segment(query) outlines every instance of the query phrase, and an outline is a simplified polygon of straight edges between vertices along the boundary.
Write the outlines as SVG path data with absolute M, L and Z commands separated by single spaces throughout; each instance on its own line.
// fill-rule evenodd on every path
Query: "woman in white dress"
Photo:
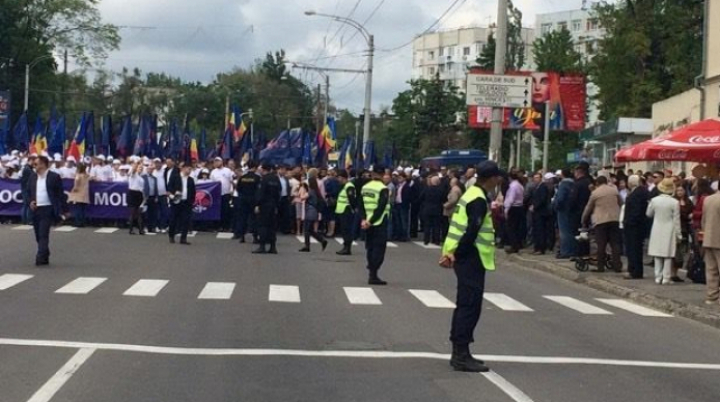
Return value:
M 661 194 L 652 199 L 648 206 L 646 215 L 653 220 L 648 251 L 649 256 L 654 257 L 655 280 L 656 284 L 672 285 L 671 272 L 673 262 L 677 249 L 677 243 L 681 241 L 682 237 L 679 201 L 673 197 L 675 186 L 672 178 L 665 178 L 657 187 Z

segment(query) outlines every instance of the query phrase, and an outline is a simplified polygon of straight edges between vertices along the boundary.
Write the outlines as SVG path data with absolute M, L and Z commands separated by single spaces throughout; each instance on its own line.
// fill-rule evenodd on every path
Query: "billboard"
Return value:
M 517 73 L 532 76 L 532 108 L 503 108 L 503 129 L 531 130 L 540 131 L 544 122 L 545 102 L 550 101 L 550 126 L 551 130 L 579 131 L 585 128 L 586 110 L 586 85 L 584 76 L 577 74 L 562 74 L 550 72 Z M 489 128 L 492 118 L 492 107 L 468 106 L 468 118 L 469 126 L 473 128 Z

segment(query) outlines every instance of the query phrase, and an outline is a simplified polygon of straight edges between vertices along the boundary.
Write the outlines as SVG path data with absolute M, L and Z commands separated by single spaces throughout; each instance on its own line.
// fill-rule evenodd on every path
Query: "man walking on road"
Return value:
M 453 268 L 457 278 L 457 290 L 456 307 L 453 314 L 450 338 L 453 348 L 450 364 L 456 371 L 475 372 L 485 372 L 489 371 L 482 360 L 472 358 L 468 345 L 474 341 L 474 331 L 480 317 L 483 299 L 486 271 L 495 271 L 495 233 L 487 194 L 496 188 L 505 174 L 494 161 L 486 161 L 477 166 L 477 184 L 467 189 L 461 198 L 451 219 L 449 230 L 443 247 L 440 265 L 447 268 Z
M 353 226 L 357 204 L 356 189 L 354 184 L 350 181 L 347 171 L 341 169 L 337 176 L 342 188 L 338 196 L 335 212 L 340 221 L 340 227 L 342 232 L 343 244 L 343 248 L 339 251 L 335 253 L 338 255 L 351 255 L 351 251 L 353 239 Z
M 256 210 L 258 217 L 258 222 L 259 247 L 251 253 L 258 254 L 277 254 L 276 243 L 277 215 L 277 210 L 281 194 L 281 184 L 277 175 L 272 173 L 272 165 L 264 164 L 261 169 L 263 175 L 258 188 L 258 194 L 256 198 L 257 205 Z M 266 245 L 269 245 L 269 250 L 266 250 Z
M 390 212 L 389 195 L 389 191 L 382 181 L 384 173 L 384 167 L 376 164 L 373 169 L 372 177 L 372 181 L 364 184 L 361 191 L 362 201 L 359 205 L 361 224 L 361 228 L 366 231 L 366 240 L 367 268 L 369 272 L 369 277 L 368 284 L 373 285 L 385 285 L 388 283 L 379 278 L 378 273 L 384 261 L 388 236 L 388 231 L 387 227 Z
M 61 218 L 63 199 L 64 196 L 61 177 L 56 173 L 49 170 L 49 161 L 47 157 L 43 156 L 39 156 L 35 163 L 35 171 L 30 173 L 28 181 L 28 195 L 29 207 L 32 211 L 32 222 L 38 247 L 35 262 L 36 266 L 41 266 L 48 265 L 50 256 L 49 243 L 50 228 L 54 222 Z
M 717 304 L 720 296 L 720 272 L 718 267 L 720 266 L 720 193 L 716 193 L 705 198 L 703 206 L 702 222 L 704 257 L 706 268 L 706 285 L 707 291 L 705 304 Z
M 180 178 L 172 180 L 168 183 L 168 193 L 173 194 L 171 206 L 171 216 L 168 234 L 170 243 L 175 243 L 175 235 L 180 233 L 180 244 L 186 245 L 190 245 L 187 238 L 190 223 L 192 216 L 192 209 L 195 201 L 196 193 L 196 189 L 194 180 L 191 176 L 192 167 L 188 162 L 182 165 L 181 175 L 177 176 L 169 176 Z

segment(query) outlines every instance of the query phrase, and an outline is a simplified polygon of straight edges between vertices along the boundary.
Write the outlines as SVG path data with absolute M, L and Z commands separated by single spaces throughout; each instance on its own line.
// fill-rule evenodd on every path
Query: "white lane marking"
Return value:
M 422 242 L 417 241 L 413 243 L 423 248 L 428 249 L 441 249 L 441 247 L 437 245 L 430 243 L 426 245 Z
M 65 226 L 61 226 L 54 229 L 55 232 L 71 232 L 76 230 L 78 228 L 71 226 L 67 226 L 67 225 Z
M 584 314 L 593 315 L 613 315 L 613 313 L 611 312 L 592 305 L 581 301 L 571 297 L 563 296 L 542 296 L 547 299 L 574 310 Z
M 32 230 L 35 228 L 31 225 L 20 225 L 12 228 L 12 230 L 22 230 L 27 231 Z
M 304 237 L 304 236 L 297 235 L 296 238 L 299 242 L 303 243 L 305 242 Z M 311 237 L 310 236 L 310 240 L 311 244 L 318 244 L 319 242 L 315 239 Z
M 438 292 L 434 290 L 418 290 L 412 289 L 408 291 L 419 300 L 426 306 L 432 308 L 455 308 L 455 304 L 451 301 Z
M 131 296 L 154 297 L 166 286 L 169 281 L 168 280 L 164 280 L 140 279 L 122 294 L 126 296 Z
M 531 312 L 535 310 L 510 297 L 504 294 L 500 293 L 489 293 L 485 292 L 484 295 L 484 299 L 493 304 L 499 308 L 506 311 L 510 311 Z
M 506 394 L 516 402 L 533 402 L 533 400 L 523 392 L 494 371 L 490 371 L 483 374 L 482 372 L 483 376 L 495 385 L 502 391 Z
M 276 285 L 271 284 L 269 288 L 269 301 L 279 302 L 298 303 L 301 301 L 300 297 L 299 288 L 298 286 Z
M 344 240 L 341 238 L 336 236 L 335 241 L 341 245 L 345 244 L 344 243 Z M 354 241 L 352 242 L 352 246 L 358 246 L 358 243 Z
M 107 280 L 107 278 L 95 277 L 80 277 L 70 282 L 61 288 L 55 291 L 55 293 L 66 294 L 86 294 L 88 293 Z
M 15 274 L 4 274 L 0 276 L 0 291 L 8 289 L 16 285 L 33 277 L 35 275 Z
M 661 312 L 644 307 L 630 302 L 625 300 L 617 299 L 612 299 L 596 298 L 597 301 L 601 302 L 620 309 L 625 310 L 630 312 L 641 316 L 652 317 L 673 317 L 672 315 Z
M 348 299 L 351 304 L 370 305 L 381 305 L 382 303 L 372 288 L 362 287 L 343 287 L 344 290 Z
M 234 236 L 233 233 L 218 232 L 216 237 L 217 239 L 230 240 Z
M 387 242 L 387 247 L 394 248 L 398 248 L 399 246 L 395 243 L 391 242 Z
M 152 236 L 156 236 L 157 234 L 157 232 L 151 232 L 147 231 L 146 230 L 145 235 Z
M 232 282 L 208 282 L 198 296 L 198 300 L 199 299 L 226 300 L 231 298 L 232 295 L 235 288 L 236 284 Z
M 69 360 L 37 391 L 33 395 L 27 402 L 49 402 L 53 397 L 62 387 L 92 355 L 96 350 L 92 348 L 82 348 Z
M 78 349 L 83 348 L 127 352 L 167 355 L 218 356 L 283 356 L 316 357 L 363 358 L 423 359 L 440 360 L 448 360 L 451 355 L 432 352 L 359 351 L 325 350 L 268 349 L 218 348 L 195 348 L 103 343 L 65 341 L 0 338 L 0 345 L 64 348 Z M 508 355 L 474 355 L 486 361 L 509 363 L 561 365 L 589 365 L 658 368 L 720 371 L 720 364 L 687 363 L 591 358 Z
M 101 228 L 97 230 L 95 230 L 95 233 L 104 234 L 111 234 L 116 232 L 120 229 L 116 228 Z

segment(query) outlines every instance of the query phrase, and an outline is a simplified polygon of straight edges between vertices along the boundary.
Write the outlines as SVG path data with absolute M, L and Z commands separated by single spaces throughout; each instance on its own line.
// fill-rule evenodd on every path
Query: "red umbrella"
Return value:
M 720 120 L 714 119 L 709 119 L 685 126 L 665 136 L 656 138 L 622 149 L 616 153 L 615 158 L 617 162 L 646 161 L 650 160 L 663 161 L 686 161 L 716 163 L 720 161 Z

